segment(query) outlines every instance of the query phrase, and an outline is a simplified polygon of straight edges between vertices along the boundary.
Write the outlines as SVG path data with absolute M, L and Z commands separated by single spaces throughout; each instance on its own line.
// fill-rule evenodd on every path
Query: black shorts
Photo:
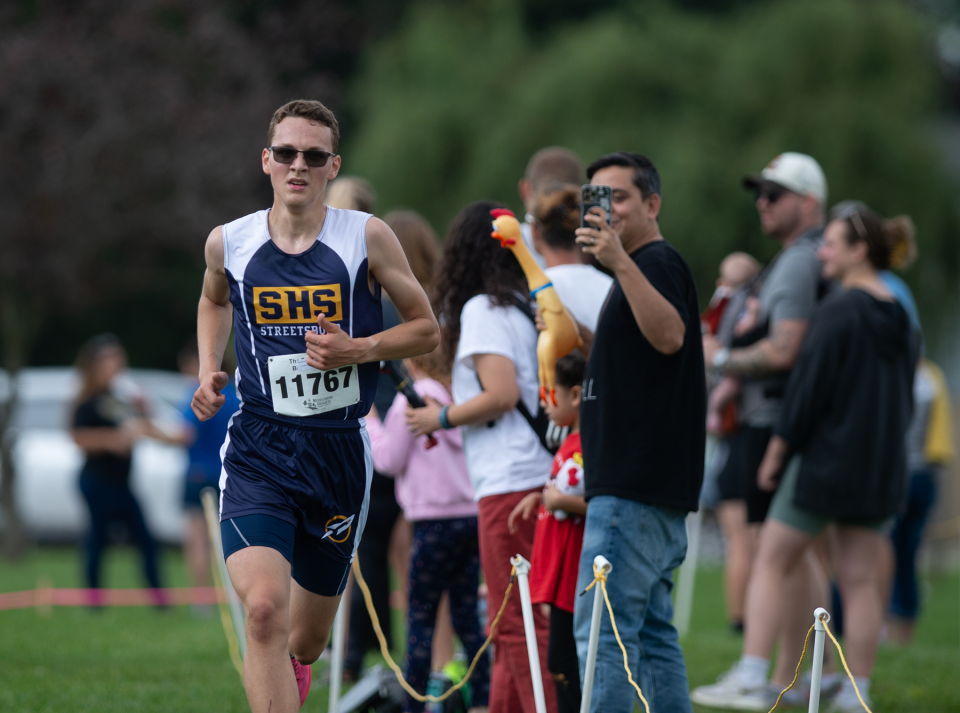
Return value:
M 729 449 L 726 462 L 718 477 L 718 484 L 721 500 L 745 500 L 747 505 L 748 523 L 759 523 L 764 521 L 774 493 L 760 490 L 757 485 L 757 473 L 772 434 L 772 427 L 762 427 L 742 426 L 737 432 L 728 437 L 727 442 Z

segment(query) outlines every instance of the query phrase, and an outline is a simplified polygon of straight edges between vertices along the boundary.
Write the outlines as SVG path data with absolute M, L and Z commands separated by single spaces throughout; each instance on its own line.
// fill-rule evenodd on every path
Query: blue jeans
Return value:
M 158 570 L 157 555 L 157 546 L 148 529 L 138 502 L 126 482 L 114 482 L 99 480 L 82 471 L 79 481 L 80 490 L 87 502 L 90 515 L 90 527 L 86 540 L 86 559 L 85 572 L 89 588 L 100 588 L 102 556 L 109 542 L 109 530 L 112 523 L 117 522 L 125 525 L 133 542 L 141 552 L 145 577 L 151 587 L 157 589 L 161 587 Z
M 589 501 L 577 589 L 581 592 L 593 579 L 592 567 L 595 556 L 602 555 L 612 563 L 607 588 L 621 638 L 626 648 L 633 678 L 640 686 L 654 713 L 692 713 L 684 658 L 672 620 L 672 573 L 685 559 L 687 544 L 684 512 L 640 503 L 611 496 L 597 496 Z M 604 606 L 590 712 L 631 713 L 639 701 L 623 667 L 623 658 Z M 577 598 L 574 624 L 582 681 L 584 676 L 594 596 L 592 592 Z
M 899 618 L 913 620 L 917 618 L 920 606 L 917 573 L 916 556 L 921 544 L 925 525 L 936 499 L 937 477 L 935 466 L 913 472 L 910 479 L 906 510 L 898 518 L 891 536 L 894 544 L 896 565 L 891 602 L 891 613 Z

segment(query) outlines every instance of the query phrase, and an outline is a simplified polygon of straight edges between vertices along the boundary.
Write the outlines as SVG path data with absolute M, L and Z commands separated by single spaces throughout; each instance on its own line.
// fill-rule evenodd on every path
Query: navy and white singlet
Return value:
M 234 336 L 237 359 L 237 385 L 243 405 L 273 412 L 267 360 L 271 356 L 300 353 L 306 350 L 304 336 L 307 331 L 317 331 L 317 320 L 321 313 L 353 337 L 367 337 L 382 331 L 383 323 L 379 283 L 376 287 L 377 295 L 371 295 L 368 285 L 365 228 L 371 215 L 357 211 L 328 208 L 325 222 L 315 244 L 303 253 L 291 256 L 280 250 L 270 238 L 267 223 L 268 210 L 257 212 L 223 226 L 224 264 L 230 287 L 230 299 L 234 308 Z M 324 420 L 360 419 L 369 411 L 378 382 L 379 363 L 359 364 L 361 398 L 358 404 L 322 414 Z
M 352 561 L 367 514 L 372 467 L 370 444 L 362 418 L 371 406 L 378 383 L 379 363 L 358 365 L 359 402 L 303 418 L 277 414 L 271 390 L 270 358 L 306 352 L 305 333 L 318 330 L 317 319 L 323 313 L 352 337 L 365 337 L 383 331 L 379 283 L 373 296 L 368 286 L 365 230 L 370 214 L 328 207 L 323 227 L 313 246 L 298 255 L 285 254 L 270 238 L 265 209 L 223 226 L 224 262 L 234 313 L 234 340 L 237 359 L 236 381 L 242 407 L 232 420 L 222 452 L 221 520 L 225 534 L 230 519 L 251 515 L 270 515 L 294 526 L 298 542 L 292 562 L 296 581 L 299 569 L 309 569 L 311 553 L 340 562 Z M 324 389 L 323 379 L 306 379 L 307 387 Z M 293 393 L 294 384 L 286 382 L 283 388 Z

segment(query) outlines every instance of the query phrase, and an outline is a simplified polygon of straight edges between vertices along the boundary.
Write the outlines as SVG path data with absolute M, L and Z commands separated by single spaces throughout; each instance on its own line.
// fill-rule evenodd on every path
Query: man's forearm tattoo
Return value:
M 764 346 L 764 340 L 752 346 L 731 351 L 728 359 L 723 368 L 723 373 L 728 375 L 755 378 L 766 376 L 776 371 Z

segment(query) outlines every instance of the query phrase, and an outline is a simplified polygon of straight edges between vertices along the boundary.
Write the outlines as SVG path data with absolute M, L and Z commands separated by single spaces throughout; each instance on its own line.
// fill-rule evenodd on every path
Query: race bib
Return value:
M 278 414 L 295 417 L 311 416 L 356 404 L 361 400 L 357 364 L 324 371 L 312 367 L 307 364 L 307 355 L 302 353 L 269 357 L 268 364 L 274 411 Z

